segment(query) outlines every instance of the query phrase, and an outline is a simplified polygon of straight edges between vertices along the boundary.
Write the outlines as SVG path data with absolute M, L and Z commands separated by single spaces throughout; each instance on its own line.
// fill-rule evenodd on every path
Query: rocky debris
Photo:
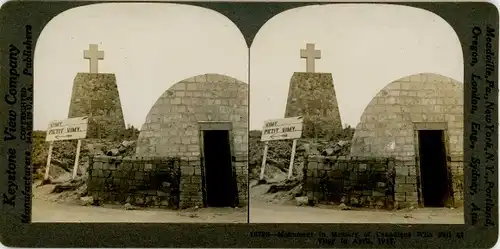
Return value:
M 119 156 L 125 154 L 130 154 L 131 149 L 132 150 L 135 150 L 135 141 L 123 141 L 123 142 L 113 148 L 111 148 L 106 151 L 106 155 L 111 156 Z
M 385 206 L 385 202 L 381 200 L 377 200 L 375 204 L 377 209 L 378 207 L 379 209 L 384 207 Z
M 89 196 L 84 196 L 86 197 L 82 197 L 80 198 L 80 202 L 79 204 L 83 206 L 87 206 L 92 205 L 94 204 L 94 200 L 93 197 Z
M 129 203 L 125 203 L 127 204 L 124 204 L 124 208 L 127 210 L 133 210 L 136 208 L 134 206 Z
M 333 156 L 339 154 L 348 154 L 350 149 L 350 141 L 347 141 L 341 140 L 335 143 L 329 143 L 324 145 L 324 149 L 322 151 L 321 155 L 326 156 Z
M 291 190 L 297 186 L 299 184 L 296 182 L 290 182 L 292 183 L 283 182 L 283 183 L 271 185 L 271 186 L 268 191 L 268 193 L 274 193 L 282 191 L 286 191 L 286 192 Z
M 86 183 L 80 178 L 78 178 L 74 180 L 68 180 L 68 181 L 57 184 L 55 186 L 51 193 L 60 193 L 66 191 L 73 191 L 78 189 L 83 185 Z
M 104 155 L 105 153 L 103 151 L 104 145 L 102 144 L 87 144 L 86 146 L 86 150 L 87 150 L 89 154 L 94 155 Z
M 340 209 L 343 210 L 351 210 L 351 207 L 347 206 L 345 203 L 341 203 L 339 206 Z
M 342 136 L 337 139 L 329 140 L 318 138 L 309 138 L 299 139 L 297 142 L 296 152 L 292 175 L 298 178 L 303 178 L 303 174 L 304 156 L 309 155 L 338 156 L 345 156 L 349 155 L 350 151 L 352 135 L 354 129 L 350 128 L 346 128 L 346 136 Z M 289 140 L 279 140 L 277 141 L 271 141 L 267 144 L 269 145 L 266 160 L 266 168 L 265 175 L 266 179 L 271 179 L 275 178 L 274 174 L 280 174 L 283 172 L 287 176 L 292 148 L 293 141 Z M 249 136 L 249 155 L 250 177 L 257 180 L 260 172 L 260 167 L 262 163 L 264 143 L 260 141 L 261 133 L 260 131 L 250 131 Z M 269 165 L 278 168 L 281 172 L 268 172 Z
M 250 188 L 251 188 L 259 184 L 260 184 L 258 180 L 250 180 L 249 187 Z
M 350 202 L 349 203 L 354 206 L 356 206 L 360 204 L 360 201 L 358 197 L 353 196 L 350 198 Z
M 106 155 L 109 156 L 118 156 L 119 152 L 119 150 L 115 148 L 113 149 L 111 149 L 106 152 Z
M 308 205 L 309 201 L 308 202 L 308 198 L 307 196 L 304 196 L 300 197 L 295 197 L 297 207 L 298 206 L 303 206 Z

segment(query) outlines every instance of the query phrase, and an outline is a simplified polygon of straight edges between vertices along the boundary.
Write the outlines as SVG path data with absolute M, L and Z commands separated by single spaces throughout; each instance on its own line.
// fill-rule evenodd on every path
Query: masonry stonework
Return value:
M 404 162 L 391 158 L 353 158 L 341 156 L 337 157 L 333 156 L 329 157 L 321 156 L 310 156 L 305 158 L 304 177 L 303 191 L 307 194 L 308 200 L 314 203 L 344 203 L 351 206 L 393 209 L 395 203 L 394 192 L 395 168 L 404 166 Z
M 94 200 L 105 203 L 123 204 L 126 203 L 139 206 L 150 206 L 175 209 L 179 207 L 180 203 L 180 166 L 185 164 L 189 165 L 190 162 L 177 158 L 161 157 L 120 157 L 96 156 L 94 157 L 89 157 L 89 169 L 88 167 L 89 178 L 87 187 L 89 194 Z
M 394 81 L 381 90 L 372 100 L 366 108 L 357 127 L 352 141 L 351 156 L 396 157 L 404 158 L 407 163 L 403 167 L 396 168 L 395 201 L 404 201 L 414 204 L 418 202 L 419 169 L 418 162 L 418 146 L 417 129 L 440 129 L 444 130 L 449 172 L 451 172 L 453 197 L 455 203 L 463 203 L 463 131 L 464 127 L 463 118 L 463 85 L 455 80 L 441 75 L 425 73 L 413 75 Z
M 88 127 L 87 138 L 108 138 L 122 132 L 126 128 L 123 115 L 120 98 L 115 75 L 108 73 L 78 73 L 74 80 L 71 100 L 69 110 L 68 118 L 80 117 L 85 116 L 89 116 L 89 123 Z
M 342 131 L 342 126 L 339 109 L 334 88 L 332 75 L 328 73 L 295 72 L 291 78 L 286 109 L 285 117 L 304 116 L 304 126 L 303 137 L 310 138 L 332 136 Z
M 240 206 L 247 203 L 248 145 L 248 84 L 227 76 L 216 74 L 204 74 L 187 79 L 175 84 L 162 95 L 153 106 L 146 118 L 138 139 L 136 151 L 136 156 L 157 156 L 178 157 L 189 161 L 190 165 L 181 165 L 181 199 L 185 206 L 203 205 L 202 183 L 203 171 L 201 161 L 201 141 L 200 122 L 219 122 L 231 124 L 230 134 L 233 159 L 232 163 L 236 176 Z

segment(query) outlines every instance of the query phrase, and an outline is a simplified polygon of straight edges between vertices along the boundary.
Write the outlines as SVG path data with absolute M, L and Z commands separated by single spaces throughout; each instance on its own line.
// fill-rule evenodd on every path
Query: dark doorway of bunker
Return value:
M 205 174 L 204 175 L 204 205 L 210 207 L 236 207 L 238 203 L 237 187 L 235 173 L 233 170 L 229 130 L 205 130 L 203 133 L 203 153 L 204 157 L 203 161 Z
M 422 194 L 424 207 L 444 207 L 449 197 L 450 199 L 450 181 L 447 166 L 447 160 L 444 134 L 444 130 L 418 130 L 419 148 L 420 168 L 421 176 Z

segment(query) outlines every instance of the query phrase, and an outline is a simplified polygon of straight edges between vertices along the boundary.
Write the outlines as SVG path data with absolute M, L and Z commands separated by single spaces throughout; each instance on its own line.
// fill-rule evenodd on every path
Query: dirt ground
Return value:
M 60 222 L 68 223 L 75 222 L 103 222 L 105 223 L 110 222 L 117 223 L 121 222 L 130 223 L 247 223 L 248 217 L 247 208 L 240 208 L 236 209 L 230 208 L 203 208 L 199 209 L 175 210 L 156 209 L 152 208 L 146 209 L 127 210 L 122 206 L 114 205 L 92 206 L 80 206 L 76 202 L 64 201 L 58 201 L 66 198 L 61 198 L 60 194 L 49 194 L 54 185 L 45 185 L 45 186 L 33 188 L 32 211 L 32 222 L 49 222 L 53 223 Z
M 289 200 L 285 201 L 284 198 L 277 198 L 280 193 L 268 194 L 265 193 L 269 186 L 265 185 L 251 187 L 250 194 L 251 198 L 249 211 L 250 223 L 386 223 L 409 224 L 465 224 L 463 208 L 454 209 L 444 208 L 428 208 L 406 209 L 392 211 L 363 208 L 363 209 L 342 210 L 336 205 L 319 205 L 315 207 L 303 206 L 296 206 L 294 200 Z

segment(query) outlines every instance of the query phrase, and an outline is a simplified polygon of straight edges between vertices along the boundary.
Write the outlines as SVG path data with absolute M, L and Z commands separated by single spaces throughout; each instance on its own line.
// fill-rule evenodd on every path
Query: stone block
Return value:
M 102 169 L 103 167 L 103 163 L 101 162 L 95 162 L 93 165 L 93 169 L 98 170 L 98 169 Z
M 396 187 L 395 192 L 397 193 L 414 192 L 416 190 L 416 186 L 413 184 L 397 184 Z
M 366 171 L 367 169 L 367 164 L 359 164 L 359 171 Z
M 408 176 L 409 174 L 409 168 L 406 166 L 396 166 L 395 171 L 396 169 L 396 173 L 397 177 L 398 175 L 403 176 Z
M 181 166 L 181 174 L 184 175 L 194 175 L 195 171 L 195 168 L 191 166 Z
M 308 165 L 308 169 L 313 170 L 318 168 L 318 163 L 315 161 L 311 161 Z
M 412 176 L 406 176 L 405 179 L 406 177 L 405 181 L 406 180 L 405 182 L 411 184 L 415 184 L 417 183 L 416 176 L 414 175 Z
M 416 174 L 416 168 L 417 167 L 413 166 L 408 168 L 409 172 L 408 172 L 410 176 L 416 176 L 417 172 Z
M 417 204 L 418 202 L 418 197 L 416 196 L 406 196 L 406 202 L 413 203 L 413 204 Z

